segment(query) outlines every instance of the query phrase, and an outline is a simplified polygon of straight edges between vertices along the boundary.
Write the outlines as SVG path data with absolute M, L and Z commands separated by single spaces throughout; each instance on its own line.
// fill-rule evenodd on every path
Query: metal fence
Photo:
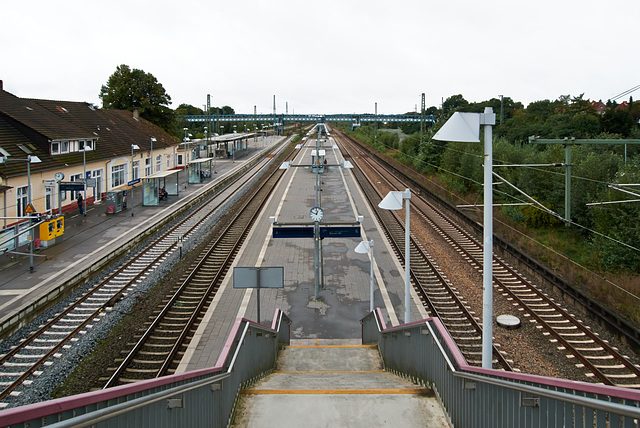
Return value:
M 458 427 L 617 427 L 637 427 L 640 416 L 640 392 L 633 390 L 495 370 L 472 367 L 467 364 L 449 334 L 437 318 L 387 329 L 378 310 L 369 314 L 362 320 L 363 334 L 363 344 L 377 344 L 387 370 L 432 388 L 440 400 L 453 426 Z
M 15 427 L 74 427 L 78 426 L 109 427 L 136 426 L 145 427 L 228 427 L 239 391 L 245 386 L 271 371 L 275 365 L 279 344 L 289 344 L 290 320 L 284 313 L 277 310 L 271 329 L 239 317 L 228 338 L 217 367 L 180 374 L 94 392 L 6 410 L 0 412 L 0 425 Z

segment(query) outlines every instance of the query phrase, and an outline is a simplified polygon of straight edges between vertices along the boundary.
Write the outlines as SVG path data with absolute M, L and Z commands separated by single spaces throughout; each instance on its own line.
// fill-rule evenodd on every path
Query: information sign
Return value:
M 233 288 L 284 288 L 284 267 L 234 267 L 233 276 Z
M 273 227 L 273 238 L 314 238 L 314 227 L 310 226 L 311 227 Z
M 84 190 L 84 186 L 85 186 L 83 182 L 60 182 L 59 185 L 59 189 L 61 192 L 68 191 L 80 191 Z
M 257 288 L 257 322 L 260 323 L 260 288 L 284 288 L 284 267 L 234 267 L 233 276 L 233 288 Z
M 320 238 L 334 238 L 361 237 L 361 230 L 359 226 L 341 226 L 337 227 L 321 226 L 320 229 Z

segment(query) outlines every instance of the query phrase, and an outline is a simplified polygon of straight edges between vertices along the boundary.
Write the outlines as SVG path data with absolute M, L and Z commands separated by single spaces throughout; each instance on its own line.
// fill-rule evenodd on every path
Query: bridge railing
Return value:
M 89 426 L 96 427 L 129 426 L 152 427 L 226 427 L 229 423 L 238 393 L 242 388 L 270 371 L 275 365 L 279 344 L 289 344 L 290 320 L 282 311 L 277 309 L 271 329 L 242 318 L 237 319 L 215 367 L 196 371 L 173 375 L 113 388 L 0 411 L 0 425 L 15 427 L 56 427 Z
M 434 318 L 390 328 L 386 328 L 379 308 L 362 319 L 363 344 L 377 344 L 387 370 L 433 388 L 454 426 L 498 427 L 605 427 L 637 427 L 640 419 L 640 392 L 634 390 L 496 370 L 469 366 L 441 322 Z
M 211 122 L 215 123 L 224 122 L 265 122 L 281 124 L 284 122 L 310 122 L 314 123 L 323 122 L 354 122 L 358 123 L 363 122 L 422 122 L 422 117 L 418 114 L 413 115 L 395 114 L 328 114 L 324 115 L 318 114 L 279 114 L 275 115 L 271 114 L 232 114 L 230 115 L 184 115 L 178 117 L 190 122 Z M 430 124 L 433 124 L 435 120 L 435 115 L 425 115 L 425 121 Z

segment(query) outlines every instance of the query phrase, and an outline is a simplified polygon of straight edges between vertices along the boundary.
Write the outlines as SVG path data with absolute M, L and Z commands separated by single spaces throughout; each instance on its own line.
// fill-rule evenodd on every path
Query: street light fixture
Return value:
M 150 140 L 150 151 L 151 165 L 151 169 L 152 175 L 155 171 L 155 161 L 153 155 L 153 144 L 156 140 L 157 141 L 155 137 L 151 137 Z
M 401 210 L 403 205 L 402 200 L 406 201 L 405 230 L 405 323 L 410 323 L 410 257 L 410 203 L 411 193 L 409 188 L 404 191 L 390 191 L 378 205 L 380 208 L 388 210 Z
M 87 197 L 86 193 L 87 187 L 86 182 L 87 178 L 86 173 L 86 152 L 87 148 L 86 143 L 85 143 L 82 148 L 83 154 L 83 181 L 84 185 L 83 204 L 83 214 L 86 218 L 86 201 Z
M 456 112 L 450 118 L 434 136 L 434 140 L 457 142 L 480 142 L 479 136 L 480 124 L 484 125 L 484 210 L 483 219 L 484 223 L 483 240 L 483 317 L 482 368 L 492 368 L 493 292 L 493 219 L 492 214 L 493 202 L 492 177 L 493 173 L 492 134 L 492 127 L 496 122 L 496 116 L 491 107 L 486 107 L 483 113 L 466 113 Z
M 365 254 L 370 251 L 370 312 L 374 311 L 374 279 L 373 266 L 374 262 L 373 253 L 374 241 L 373 240 L 369 241 L 363 241 L 358 244 L 355 249 L 355 253 Z
M 32 202 L 31 194 L 30 171 L 30 163 L 39 163 L 43 161 L 36 156 L 28 155 L 26 159 L 10 159 L 4 156 L 0 156 L 0 164 L 9 161 L 16 161 L 27 162 L 27 175 L 28 179 L 27 192 L 27 196 L 28 206 L 31 206 Z M 33 243 L 34 245 L 33 229 L 31 226 L 29 229 L 29 238 L 30 260 L 30 272 L 34 272 L 33 253 Z
M 131 180 L 133 182 L 134 180 L 134 150 L 139 150 L 140 148 L 139 146 L 135 144 L 131 144 Z M 132 210 L 131 212 L 131 216 L 134 216 L 134 209 L 133 192 L 135 185 L 136 184 L 132 182 L 131 189 L 131 206 Z

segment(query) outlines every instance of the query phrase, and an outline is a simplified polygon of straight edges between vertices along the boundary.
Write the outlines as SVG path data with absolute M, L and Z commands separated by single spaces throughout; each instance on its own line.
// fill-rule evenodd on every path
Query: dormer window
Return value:
M 90 139 L 88 140 L 59 140 L 51 142 L 51 153 L 52 155 L 82 152 L 86 146 L 87 151 L 95 150 L 95 140 Z

